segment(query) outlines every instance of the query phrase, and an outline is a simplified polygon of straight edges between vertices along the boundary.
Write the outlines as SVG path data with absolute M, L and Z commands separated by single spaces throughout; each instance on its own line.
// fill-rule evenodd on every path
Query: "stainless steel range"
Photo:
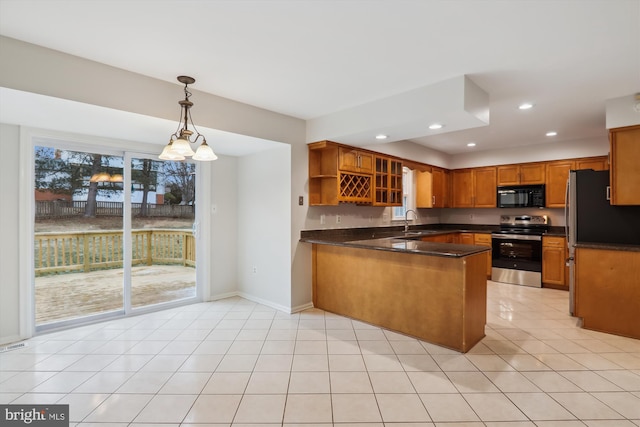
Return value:
M 527 286 L 542 287 L 542 236 L 549 228 L 547 215 L 540 216 L 520 215 L 502 215 L 500 221 L 500 230 L 492 233 L 492 280 L 495 281 Z

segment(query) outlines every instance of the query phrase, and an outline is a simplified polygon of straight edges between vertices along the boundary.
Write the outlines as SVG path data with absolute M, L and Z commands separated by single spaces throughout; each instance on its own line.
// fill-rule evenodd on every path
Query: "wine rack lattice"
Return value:
M 345 200 L 354 201 L 361 200 L 363 201 L 370 200 L 371 196 L 371 176 L 348 174 L 344 173 L 340 175 L 340 197 Z

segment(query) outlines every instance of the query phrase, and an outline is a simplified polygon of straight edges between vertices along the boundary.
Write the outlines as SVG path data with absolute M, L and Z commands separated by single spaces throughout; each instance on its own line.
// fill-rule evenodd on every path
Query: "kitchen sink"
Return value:
M 403 232 L 402 236 L 399 238 L 417 238 L 417 237 L 439 233 L 439 231 L 435 230 L 412 230 L 414 231 L 409 231 Z

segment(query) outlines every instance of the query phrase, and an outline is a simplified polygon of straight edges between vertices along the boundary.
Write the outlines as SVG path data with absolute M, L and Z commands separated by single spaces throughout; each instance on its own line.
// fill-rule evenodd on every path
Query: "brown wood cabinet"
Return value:
M 521 185 L 544 184 L 546 177 L 545 179 L 546 163 L 522 163 L 524 164 L 503 165 L 497 167 L 497 185 L 500 186 Z
M 309 145 L 309 202 L 311 206 L 326 205 L 337 205 L 342 202 L 347 202 L 361 204 L 372 204 L 372 174 L 348 172 L 339 169 L 340 149 L 339 145 L 330 141 L 320 141 Z
M 496 208 L 496 166 L 479 168 L 454 170 L 452 173 L 453 189 L 453 207 L 461 208 L 463 207 Z
M 473 173 L 471 169 L 459 169 L 452 171 L 453 202 L 451 207 L 458 208 L 473 207 Z
M 402 206 L 403 198 L 403 171 L 402 162 L 397 159 L 379 156 L 375 156 L 374 193 L 373 206 Z
M 473 244 L 481 246 L 486 246 L 491 248 L 492 246 L 491 234 L 485 233 L 474 233 L 474 242 Z M 487 278 L 490 278 L 492 273 L 492 252 L 490 251 L 486 253 L 486 272 Z
M 449 194 L 450 174 L 448 170 L 436 167 L 430 167 L 423 170 L 415 170 L 416 182 L 416 208 L 439 208 L 450 207 L 449 200 Z
M 572 160 L 562 160 L 558 161 L 548 162 L 546 168 L 546 207 L 551 208 L 561 208 L 565 206 L 566 188 L 570 170 L 575 169 L 575 162 Z
M 601 156 L 599 157 L 581 158 L 575 159 L 576 170 L 587 169 L 591 169 L 596 171 L 603 170 L 609 170 L 608 157 L 606 156 Z
M 575 265 L 576 271 L 575 294 L 575 316 L 583 318 L 583 327 L 587 329 L 616 334 L 640 339 L 640 322 L 637 317 L 640 312 L 640 286 L 638 286 L 638 277 L 640 277 L 640 252 L 584 248 L 577 248 Z
M 476 254 L 464 257 L 446 257 L 383 251 L 328 245 L 312 244 L 312 286 L 314 307 L 362 321 L 465 353 L 484 337 L 487 311 L 486 302 L 486 280 L 484 276 L 484 254 Z
M 450 182 L 449 178 L 450 174 L 449 171 L 441 168 L 433 167 L 431 172 L 432 174 L 432 188 L 433 208 L 440 208 L 449 207 L 449 182 Z
M 430 168 L 427 170 L 415 170 L 414 172 L 416 187 L 416 208 L 430 208 L 434 207 L 433 204 L 434 197 L 433 192 L 433 175 Z
M 416 200 L 418 208 L 496 208 L 496 187 L 504 185 L 519 185 L 546 184 L 546 208 L 562 208 L 565 204 L 566 183 L 571 169 L 585 169 L 604 170 L 609 166 L 607 155 L 603 156 L 552 161 L 449 170 L 416 162 L 383 155 L 329 141 L 321 141 L 309 144 L 309 195 L 310 205 L 336 205 L 347 202 L 364 205 L 387 206 L 401 206 L 403 201 L 402 184 L 402 167 L 404 163 L 416 171 Z M 617 163 L 620 167 L 611 171 L 614 204 L 640 204 L 640 192 L 635 190 L 640 187 L 640 145 L 640 125 L 611 131 L 612 156 L 618 159 Z
M 474 243 L 474 233 L 458 233 L 457 239 L 459 244 L 466 244 L 473 245 Z
M 611 204 L 616 205 L 640 205 L 640 125 L 609 130 L 610 132 L 610 153 L 611 157 L 610 174 L 611 196 Z
M 339 149 L 339 168 L 341 171 L 362 173 L 373 173 L 374 155 L 371 153 L 354 149 L 342 145 Z
M 424 236 L 420 239 L 423 241 L 428 242 L 451 243 L 455 243 L 457 233 L 453 232 L 452 233 L 440 234 L 432 236 Z
M 568 288 L 568 284 L 565 280 L 566 260 L 566 241 L 564 237 L 547 236 L 543 236 L 542 241 L 542 280 L 543 284 L 555 285 Z

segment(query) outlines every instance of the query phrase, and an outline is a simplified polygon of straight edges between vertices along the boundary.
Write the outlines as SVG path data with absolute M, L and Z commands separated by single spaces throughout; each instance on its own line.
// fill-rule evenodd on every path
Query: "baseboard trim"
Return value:
M 250 301 L 255 302 L 288 314 L 292 314 L 300 312 L 314 307 L 312 302 L 311 302 L 293 307 L 289 307 L 274 303 L 274 302 L 257 297 L 251 294 L 246 293 L 242 292 L 230 292 L 211 296 L 208 301 L 216 301 L 228 298 L 235 297 L 240 297 Z
M 210 302 L 211 301 L 217 301 L 223 299 L 239 296 L 240 296 L 238 292 L 229 292 L 227 293 L 210 296 L 206 301 Z
M 25 338 L 20 336 L 21 335 L 12 335 L 10 336 L 0 337 L 0 347 L 8 347 L 12 346 L 12 345 L 25 340 Z
M 290 312 L 291 314 L 296 313 L 309 309 L 314 308 L 314 306 L 312 302 L 311 302 L 304 304 L 296 306 L 297 307 L 292 307 Z

